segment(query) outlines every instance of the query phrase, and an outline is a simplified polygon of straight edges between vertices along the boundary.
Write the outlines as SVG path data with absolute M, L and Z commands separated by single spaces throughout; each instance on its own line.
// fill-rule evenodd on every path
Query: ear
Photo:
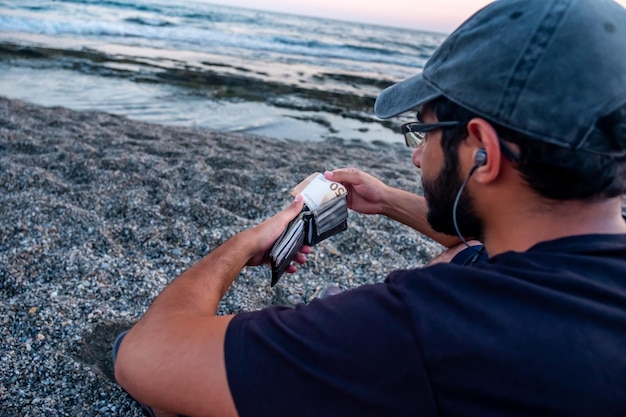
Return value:
M 502 171 L 502 154 L 500 150 L 500 145 L 497 133 L 491 124 L 485 120 L 480 118 L 474 118 L 467 124 L 468 136 L 466 142 L 473 161 L 482 149 L 487 154 L 486 162 L 477 168 L 473 176 L 475 181 L 486 184 L 496 180 L 500 175 Z

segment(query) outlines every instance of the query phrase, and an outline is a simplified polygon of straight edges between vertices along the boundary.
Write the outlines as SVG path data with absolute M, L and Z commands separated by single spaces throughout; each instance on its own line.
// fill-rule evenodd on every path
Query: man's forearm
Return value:
M 243 267 L 247 265 L 259 265 L 264 261 L 268 250 L 289 222 L 301 210 L 303 203 L 301 195 L 293 201 L 289 207 L 257 226 L 239 233 L 218 247 L 183 273 L 168 285 L 155 300 L 138 324 L 156 318 L 161 319 L 168 316 L 186 314 L 197 317 L 215 316 L 220 301 Z
M 152 304 L 142 320 L 151 319 L 151 316 L 181 314 L 190 314 L 196 316 L 212 316 L 216 314 L 220 300 L 243 268 L 254 254 L 254 245 L 249 230 L 236 235 L 217 248 L 180 275 L 165 288 Z
M 155 408 L 190 415 L 214 415 L 237 415 L 228 388 L 223 349 L 226 330 L 232 316 L 215 316 L 220 300 L 240 271 L 255 255 L 257 235 L 248 230 L 233 237 L 210 253 L 170 283 L 154 301 L 142 318 L 129 331 L 119 349 L 115 367 L 116 380 L 136 399 Z

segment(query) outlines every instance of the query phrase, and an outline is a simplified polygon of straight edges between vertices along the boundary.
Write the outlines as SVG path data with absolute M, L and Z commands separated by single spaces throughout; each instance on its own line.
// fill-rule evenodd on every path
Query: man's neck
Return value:
M 622 217 L 622 198 L 617 197 L 596 202 L 591 202 L 575 200 L 565 201 L 554 201 L 538 200 L 531 206 L 511 206 L 497 215 L 488 217 L 484 229 L 484 244 L 490 256 L 509 251 L 523 252 L 538 243 L 570 236 L 593 234 L 626 234 L 626 223 Z

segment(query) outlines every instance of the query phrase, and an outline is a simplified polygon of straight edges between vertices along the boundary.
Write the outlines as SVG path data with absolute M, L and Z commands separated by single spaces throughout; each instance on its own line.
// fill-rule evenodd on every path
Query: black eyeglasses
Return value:
M 458 125 L 462 122 L 456 121 L 448 121 L 436 123 L 423 123 L 419 121 L 415 122 L 410 122 L 402 125 L 401 130 L 405 140 L 407 147 L 414 149 L 419 147 L 424 139 L 427 133 L 442 128 L 453 127 Z M 515 162 L 520 160 L 519 155 L 510 148 L 502 139 L 498 138 L 501 148 L 501 150 L 505 157 L 511 161 Z
M 415 122 L 411 122 L 401 125 L 401 131 L 404 137 L 407 147 L 412 148 L 416 148 L 420 146 L 426 135 L 426 133 L 442 128 L 451 127 L 459 125 L 460 121 L 447 121 L 436 123 L 423 123 L 419 121 Z

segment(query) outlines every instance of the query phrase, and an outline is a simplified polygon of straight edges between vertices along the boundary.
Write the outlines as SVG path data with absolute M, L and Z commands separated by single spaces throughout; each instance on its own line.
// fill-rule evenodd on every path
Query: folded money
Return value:
M 299 194 L 303 196 L 305 204 L 311 211 L 319 207 L 323 204 L 342 195 L 347 193 L 347 189 L 342 184 L 326 179 L 323 174 L 317 172 L 312 174 L 295 187 L 291 192 L 294 197 Z

